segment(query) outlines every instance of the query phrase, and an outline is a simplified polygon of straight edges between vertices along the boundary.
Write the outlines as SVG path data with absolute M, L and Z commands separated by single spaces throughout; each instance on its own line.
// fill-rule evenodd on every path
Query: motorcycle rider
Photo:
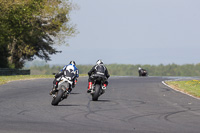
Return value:
M 73 90 L 71 89 L 74 88 L 77 82 L 77 80 L 79 76 L 79 71 L 77 67 L 76 68 L 76 64 L 75 61 L 70 61 L 70 62 L 69 64 L 64 66 L 61 70 L 61 71 L 56 74 L 55 77 L 54 81 L 53 82 L 53 88 L 50 92 L 50 96 L 51 94 L 52 96 L 53 92 L 54 94 L 58 86 L 59 81 L 57 81 L 58 78 L 64 75 L 66 75 L 66 73 L 74 75 L 72 81 L 73 81 L 72 88 L 71 86 L 69 91 L 68 89 L 68 93 L 69 93 Z
M 96 65 L 94 65 L 90 71 L 88 73 L 89 77 L 88 82 L 88 88 L 87 93 L 90 93 L 92 88 L 92 86 L 94 79 L 93 75 L 98 75 L 96 76 L 100 75 L 98 76 L 104 76 L 108 79 L 110 76 L 107 69 L 103 63 L 103 61 L 101 60 L 97 60 Z M 105 90 L 108 84 L 108 81 L 106 80 L 104 83 L 104 88 Z
M 139 76 L 145 76 L 143 75 L 146 74 L 145 77 L 147 75 L 147 71 L 146 70 L 141 68 L 140 66 L 138 69 Z M 144 72 L 145 72 L 145 73 L 144 73 Z

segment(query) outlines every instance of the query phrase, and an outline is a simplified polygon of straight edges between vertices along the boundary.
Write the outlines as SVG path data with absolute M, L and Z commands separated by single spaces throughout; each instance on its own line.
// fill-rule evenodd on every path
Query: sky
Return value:
M 74 60 L 78 64 L 95 64 L 98 59 L 102 59 L 105 64 L 142 64 L 140 65 L 148 64 L 152 65 L 167 64 L 193 64 L 200 63 L 200 56 L 199 52 L 200 48 L 200 0 L 71 0 L 78 5 L 80 9 L 71 12 L 71 22 L 77 25 L 76 27 L 79 33 L 75 37 L 68 39 L 69 46 L 56 46 L 57 50 L 62 50 L 62 52 L 51 56 L 52 61 L 49 61 L 50 64 L 68 64 L 70 60 Z

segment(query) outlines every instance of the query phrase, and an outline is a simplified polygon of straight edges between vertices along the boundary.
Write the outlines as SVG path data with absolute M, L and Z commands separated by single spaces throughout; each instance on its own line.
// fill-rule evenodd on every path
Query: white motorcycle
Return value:
M 55 106 L 59 104 L 59 102 L 60 102 L 65 99 L 67 98 L 70 93 L 72 89 L 73 81 L 73 77 L 70 77 L 62 76 L 56 79 L 56 84 L 57 88 L 56 86 L 54 93 L 52 94 L 53 98 L 51 104 Z

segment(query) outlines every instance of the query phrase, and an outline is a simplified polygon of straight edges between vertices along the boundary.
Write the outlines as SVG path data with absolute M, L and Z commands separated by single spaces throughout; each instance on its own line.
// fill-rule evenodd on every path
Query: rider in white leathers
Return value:
M 76 68 L 76 64 L 75 61 L 70 61 L 70 63 L 62 68 L 60 72 L 55 75 L 55 78 L 53 82 L 53 88 L 50 92 L 50 96 L 51 94 L 52 96 L 53 92 L 54 94 L 58 86 L 59 80 L 59 78 L 60 80 L 62 76 L 65 77 L 70 77 L 74 78 L 72 80 L 73 82 L 72 87 L 69 88 L 74 88 L 77 82 L 77 80 L 79 76 L 79 71 L 77 67 Z M 71 92 L 71 90 L 67 90 L 70 92 Z

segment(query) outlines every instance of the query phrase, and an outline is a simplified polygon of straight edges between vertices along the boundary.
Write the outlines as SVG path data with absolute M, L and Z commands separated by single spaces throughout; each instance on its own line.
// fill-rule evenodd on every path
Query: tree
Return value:
M 74 8 L 73 4 L 67 0 L 0 0 L 0 14 L 1 12 L 0 21 L 0 27 L 3 32 L 0 36 L 1 45 L 0 46 L 0 50 L 5 49 L 6 53 L 3 57 L 8 59 L 7 62 L 15 68 L 22 68 L 25 60 L 34 60 L 36 56 L 46 61 L 50 61 L 50 55 L 60 52 L 53 47 L 54 43 L 65 44 L 63 37 L 65 38 L 73 36 L 77 33 L 74 25 L 69 24 L 70 19 L 69 14 Z M 57 42 L 55 41 L 57 38 Z

